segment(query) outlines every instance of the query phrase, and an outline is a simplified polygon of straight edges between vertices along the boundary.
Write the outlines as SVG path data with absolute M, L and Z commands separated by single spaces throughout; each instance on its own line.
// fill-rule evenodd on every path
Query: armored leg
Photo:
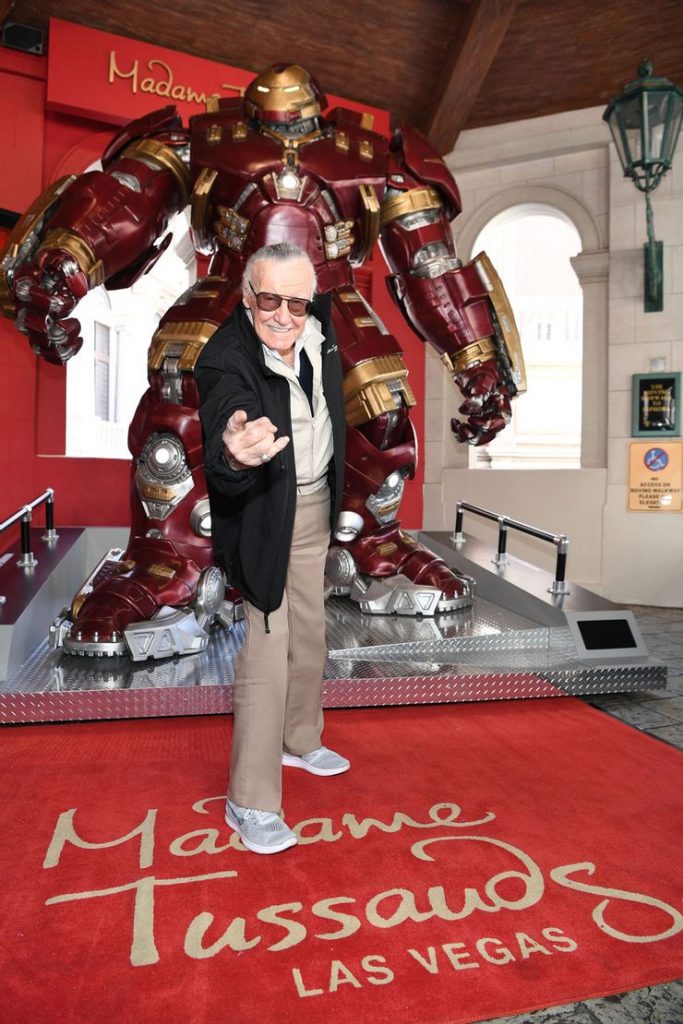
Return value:
M 150 387 L 140 402 L 129 431 L 129 445 L 134 461 L 131 495 L 131 535 L 125 552 L 110 552 L 74 598 L 67 618 L 51 631 L 55 642 L 71 654 L 99 656 L 126 654 L 136 660 L 196 652 L 207 647 L 209 625 L 218 617 L 227 616 L 224 574 L 213 564 L 210 514 L 202 462 L 202 439 L 193 369 L 200 350 L 237 301 L 235 288 L 221 278 L 203 278 L 167 312 L 154 336 L 149 353 Z
M 439 558 L 401 529 L 398 516 L 406 478 L 413 477 L 416 463 L 416 442 L 408 411 L 415 403 L 400 349 L 356 291 L 347 288 L 335 295 L 335 321 L 345 374 L 344 382 L 347 422 L 347 449 L 343 506 L 327 560 L 326 575 L 331 592 L 356 600 L 365 612 L 379 614 L 428 615 L 466 607 L 471 603 L 473 580 L 452 570 Z

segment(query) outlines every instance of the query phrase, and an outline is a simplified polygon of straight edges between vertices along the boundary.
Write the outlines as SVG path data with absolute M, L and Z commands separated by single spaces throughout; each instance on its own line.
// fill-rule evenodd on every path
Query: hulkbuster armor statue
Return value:
M 0 255 L 0 304 L 39 355 L 61 365 L 78 352 L 80 325 L 70 314 L 92 287 L 127 288 L 156 261 L 171 239 L 164 233 L 170 218 L 190 204 L 193 241 L 198 252 L 211 257 L 208 271 L 162 317 L 148 353 L 149 385 L 130 424 L 129 445 L 134 461 L 131 532 L 127 550 L 107 554 L 52 630 L 54 644 L 73 654 L 129 656 L 137 660 L 205 649 L 210 623 L 226 614 L 226 580 L 214 562 L 194 367 L 202 347 L 239 301 L 242 270 L 251 252 L 284 239 L 307 250 L 316 268 L 319 291 L 330 293 L 342 362 L 348 433 L 343 509 L 329 551 L 327 578 L 331 593 L 351 596 L 368 613 L 432 614 L 468 606 L 472 584 L 400 529 L 397 515 L 406 478 L 415 473 L 417 447 L 408 411 L 414 402 L 401 350 L 354 284 L 354 269 L 364 264 L 378 238 L 390 270 L 389 287 L 411 329 L 436 349 L 464 398 L 460 418 L 450 421 L 459 441 L 486 444 L 509 420 L 510 398 L 523 388 L 523 365 L 514 319 L 495 271 L 484 254 L 465 266 L 456 255 L 449 222 L 460 212 L 459 192 L 442 159 L 416 130 L 402 126 L 390 140 L 372 131 L 371 117 L 338 107 L 322 117 L 327 102 L 315 80 L 299 65 L 275 65 L 254 79 L 243 98 L 214 100 L 184 128 L 172 106 L 130 123 L 115 136 L 101 159 L 103 169 L 65 178 L 48 189 L 16 225 Z

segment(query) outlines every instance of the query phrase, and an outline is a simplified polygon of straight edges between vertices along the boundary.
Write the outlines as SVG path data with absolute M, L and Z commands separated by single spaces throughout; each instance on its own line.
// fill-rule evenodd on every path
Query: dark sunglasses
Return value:
M 281 296 L 277 294 L 266 292 L 256 292 L 250 281 L 249 286 L 255 297 L 258 308 L 262 311 L 267 312 L 272 312 L 278 309 L 284 300 L 286 302 L 290 313 L 295 316 L 303 316 L 308 314 L 312 307 L 312 301 L 301 298 L 293 298 Z

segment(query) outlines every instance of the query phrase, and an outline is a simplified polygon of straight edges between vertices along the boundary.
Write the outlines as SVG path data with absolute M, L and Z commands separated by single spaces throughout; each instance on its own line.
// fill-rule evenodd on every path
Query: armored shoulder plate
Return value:
M 458 188 L 449 170 L 441 157 L 422 134 L 410 125 L 403 125 L 395 132 L 390 145 L 390 164 L 389 183 L 391 187 L 393 177 L 398 179 L 406 169 L 420 182 L 431 185 L 437 190 L 447 203 L 449 219 L 453 219 L 461 212 L 462 206 Z
M 133 121 L 118 131 L 110 142 L 102 156 L 102 164 L 105 169 L 114 160 L 119 156 L 128 145 L 135 140 L 168 132 L 182 130 L 182 123 L 175 106 L 169 105 Z

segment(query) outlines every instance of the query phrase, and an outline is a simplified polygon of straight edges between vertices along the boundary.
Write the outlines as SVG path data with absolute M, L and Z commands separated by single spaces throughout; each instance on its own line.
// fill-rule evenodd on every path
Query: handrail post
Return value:
M 569 539 L 564 535 L 557 538 L 557 555 L 555 577 L 548 592 L 557 595 L 562 595 L 570 593 L 565 580 L 566 562 L 569 543 Z
M 457 544 L 464 543 L 465 539 L 463 532 L 463 526 L 464 510 L 461 502 L 456 503 L 456 517 L 454 534 L 452 539 Z
M 505 566 L 509 560 L 507 554 L 507 523 L 505 515 L 498 517 L 499 530 L 498 535 L 498 545 L 496 558 L 492 561 L 499 566 Z
M 554 544 L 557 548 L 557 555 L 555 577 L 552 584 L 547 590 L 554 595 L 566 595 L 571 593 L 565 581 L 566 562 L 569 539 L 564 535 L 557 535 L 511 518 L 463 501 L 457 501 L 456 506 L 456 519 L 452 542 L 459 546 L 465 543 L 466 539 L 462 531 L 463 523 L 463 512 L 466 510 L 487 519 L 498 522 L 499 526 L 497 555 L 492 561 L 502 571 L 509 562 L 507 551 L 507 538 L 508 528 L 522 532 L 541 540 Z
M 31 550 L 30 525 L 32 518 L 32 510 L 27 506 L 22 510 L 21 523 L 21 558 L 16 562 L 17 566 L 27 569 L 33 569 L 37 564 L 37 559 L 35 559 Z
M 48 487 L 45 510 L 45 531 L 41 539 L 49 543 L 57 541 L 59 536 L 55 529 L 54 514 L 54 489 Z

